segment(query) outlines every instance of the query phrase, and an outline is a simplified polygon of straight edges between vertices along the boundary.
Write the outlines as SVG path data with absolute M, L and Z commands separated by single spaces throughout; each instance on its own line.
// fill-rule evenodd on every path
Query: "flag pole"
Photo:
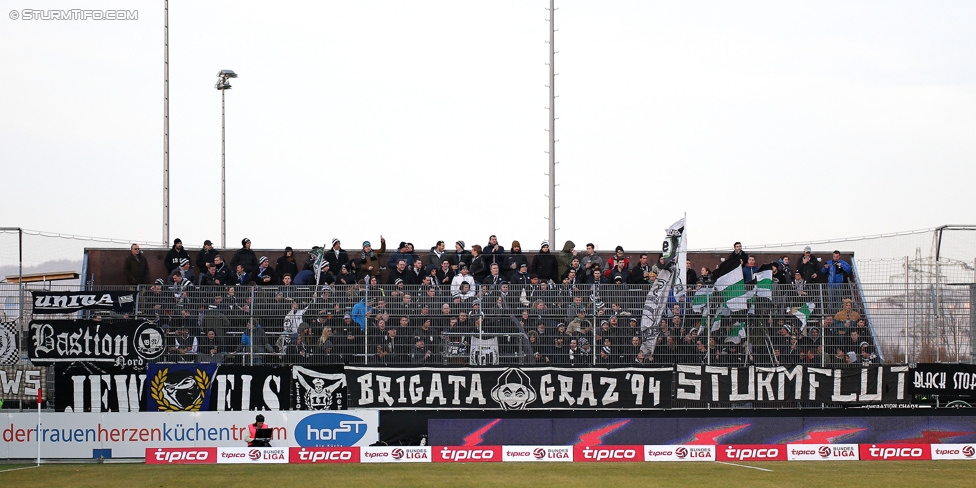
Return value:
M 41 419 L 41 406 L 43 397 L 42 396 L 42 389 L 40 386 L 37 391 L 37 429 L 35 433 L 37 441 L 37 466 L 40 466 L 41 462 L 41 439 L 40 435 Z

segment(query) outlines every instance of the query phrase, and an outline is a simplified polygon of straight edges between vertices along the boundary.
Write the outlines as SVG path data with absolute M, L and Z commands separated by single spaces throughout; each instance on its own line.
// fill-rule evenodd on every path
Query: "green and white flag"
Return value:
M 772 268 L 772 264 L 765 264 L 760 267 L 756 273 L 754 273 L 754 279 L 756 280 L 755 291 L 755 296 L 760 297 L 771 298 L 772 294 L 773 279 Z
M 321 247 L 316 246 L 310 251 L 309 256 L 314 259 L 313 264 L 313 271 L 315 274 L 316 282 L 316 286 L 320 285 L 319 281 L 320 277 L 320 272 L 325 261 L 324 256 L 326 249 L 324 245 Z
M 815 303 L 811 302 L 807 302 L 800 307 L 794 307 L 787 309 L 787 312 L 801 321 L 801 333 L 805 328 L 809 318 L 815 307 Z
M 740 344 L 741 342 L 746 336 L 745 322 L 735 322 L 732 327 L 727 338 L 726 338 L 725 342 L 729 343 Z
M 724 261 L 715 274 L 720 274 L 716 277 L 715 286 L 715 291 L 719 293 L 725 306 L 731 311 L 739 311 L 747 309 L 749 300 L 755 295 L 755 289 L 746 290 L 742 268 L 734 264 L 728 265 L 729 261 Z
M 717 310 L 716 315 L 712 317 L 708 317 L 707 314 L 703 315 L 700 328 L 699 329 L 699 335 L 703 334 L 707 327 L 710 332 L 716 332 L 721 326 L 721 321 L 723 317 L 729 315 L 730 311 L 723 306 Z
M 713 286 L 703 286 L 694 292 L 692 303 L 692 308 L 695 313 L 706 313 L 709 309 L 708 303 L 714 291 Z

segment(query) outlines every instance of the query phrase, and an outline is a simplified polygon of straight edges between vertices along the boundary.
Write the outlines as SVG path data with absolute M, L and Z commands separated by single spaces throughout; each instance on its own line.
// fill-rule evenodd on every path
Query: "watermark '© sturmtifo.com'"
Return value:
M 11 10 L 8 17 L 13 20 L 138 20 L 138 10 L 93 10 L 81 9 L 59 10 L 46 10 L 25 9 L 21 10 Z

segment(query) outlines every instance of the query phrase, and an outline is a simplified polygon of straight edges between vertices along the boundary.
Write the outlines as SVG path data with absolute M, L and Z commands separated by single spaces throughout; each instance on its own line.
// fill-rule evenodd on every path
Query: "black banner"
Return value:
M 220 365 L 215 373 L 210 397 L 211 403 L 209 410 L 220 411 L 289 410 L 289 400 L 291 367 L 253 366 L 228 366 Z
M 720 403 L 753 402 L 797 402 L 862 404 L 869 403 L 904 403 L 909 401 L 908 384 L 909 367 L 905 366 L 878 366 L 859 368 L 826 368 L 802 366 L 769 368 L 755 367 L 695 366 L 679 365 L 675 368 L 676 378 L 675 400 L 681 401 Z
M 500 410 L 629 409 L 669 408 L 671 404 L 671 390 L 672 368 L 571 369 L 567 368 L 417 368 L 409 369 L 346 367 L 350 408 L 415 409 L 453 410 L 458 409 Z
M 149 362 L 163 355 L 165 345 L 163 332 L 156 324 L 145 321 L 124 321 L 111 324 L 88 320 L 31 321 L 27 347 L 29 357 L 34 364 L 44 364 L 62 362 L 88 362 L 109 363 L 122 367 L 132 367 L 144 369 Z
M 292 376 L 292 409 L 297 410 L 347 410 L 347 386 L 346 375 L 342 366 L 315 366 L 311 367 L 293 366 L 291 370 Z
M 59 412 L 133 412 L 146 410 L 146 400 L 145 391 L 146 373 L 127 368 L 95 364 L 78 364 L 72 365 L 61 363 L 55 365 L 55 410 Z
M 912 385 L 912 393 L 920 395 L 971 396 L 976 396 L 976 365 L 962 364 L 942 364 L 920 363 L 913 368 Z
M 26 365 L 0 366 L 0 400 L 37 401 L 37 389 L 42 387 L 42 397 L 47 399 L 47 392 L 43 390 L 47 377 L 47 368 L 42 368 Z
M 69 313 L 84 310 L 106 310 L 121 313 L 131 313 L 135 310 L 136 292 L 101 291 L 97 292 L 49 291 L 32 291 L 33 301 L 33 314 Z

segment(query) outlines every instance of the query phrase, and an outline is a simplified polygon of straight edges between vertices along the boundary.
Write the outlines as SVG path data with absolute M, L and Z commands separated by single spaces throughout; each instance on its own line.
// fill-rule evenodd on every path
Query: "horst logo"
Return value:
M 361 418 L 353 415 L 334 413 L 320 413 L 305 417 L 295 428 L 295 438 L 298 444 L 303 447 L 344 447 L 353 446 L 365 436 L 368 430 L 368 423 Z
M 454 447 L 446 447 L 434 448 L 433 462 L 501 462 L 502 458 L 502 450 L 501 446 Z
M 360 461 L 359 451 L 359 447 L 321 448 L 303 448 L 291 447 L 290 458 L 292 463 L 355 463 Z
M 610 445 L 604 446 L 574 446 L 574 458 L 576 461 L 589 462 L 627 462 L 644 461 L 638 458 L 638 453 L 643 452 L 644 446 L 626 445 Z
M 717 447 L 717 461 L 782 461 L 787 460 L 787 450 L 785 445 L 722 445 Z
M 860 458 L 863 460 L 928 460 L 932 458 L 930 449 L 932 445 L 918 444 L 862 444 L 860 447 Z
M 217 462 L 217 452 L 216 448 L 147 448 L 146 453 L 146 464 L 212 464 Z

